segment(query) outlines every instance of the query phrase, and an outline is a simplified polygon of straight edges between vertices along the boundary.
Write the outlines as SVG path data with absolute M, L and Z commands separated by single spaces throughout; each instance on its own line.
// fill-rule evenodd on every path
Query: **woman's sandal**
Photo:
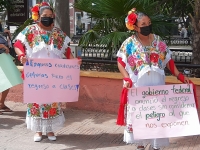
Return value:
M 4 107 L 0 108 L 0 112 L 13 112 L 11 109 L 6 106 L 2 106 Z

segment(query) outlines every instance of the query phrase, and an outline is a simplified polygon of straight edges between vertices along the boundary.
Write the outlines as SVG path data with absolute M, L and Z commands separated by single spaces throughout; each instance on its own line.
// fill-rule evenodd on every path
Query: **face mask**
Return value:
M 150 26 L 140 27 L 140 33 L 145 36 L 148 36 L 151 32 L 152 34 L 152 25 L 148 25 Z
M 41 17 L 41 21 L 40 21 L 45 27 L 49 27 L 53 22 L 53 18 L 49 17 Z

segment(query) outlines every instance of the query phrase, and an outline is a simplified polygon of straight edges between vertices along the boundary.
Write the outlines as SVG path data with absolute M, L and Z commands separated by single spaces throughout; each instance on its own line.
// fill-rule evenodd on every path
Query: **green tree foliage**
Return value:
M 185 17 L 188 16 L 189 13 L 193 14 L 193 8 L 191 4 L 192 3 L 195 1 L 191 0 L 175 0 L 177 1 L 171 0 L 163 0 L 159 2 L 160 4 L 158 5 L 162 7 L 157 7 L 157 11 L 158 9 L 159 13 L 162 13 L 171 17 L 180 18 L 181 18 L 183 22 L 182 23 L 187 27 L 189 26 L 189 22 L 191 21 L 189 17 L 185 21 Z
M 161 0 L 160 5 L 161 6 L 158 10 L 161 12 L 170 16 L 172 16 L 181 17 L 183 21 L 184 20 L 183 18 L 187 16 L 189 16 L 187 20 L 184 23 L 187 28 L 190 25 L 192 33 L 191 35 L 193 54 L 193 59 L 192 63 L 195 64 L 200 64 L 200 41 L 199 43 L 200 35 L 200 0 Z M 196 69 L 196 75 L 200 75 L 200 70 L 198 69 Z
M 127 15 L 128 11 L 132 9 L 132 8 L 136 8 L 138 12 L 139 11 L 147 13 L 150 17 L 152 19 L 153 27 L 154 32 L 158 34 L 163 36 L 169 34 L 166 29 L 167 26 L 172 25 L 170 22 L 170 18 L 162 14 L 159 14 L 159 11 L 155 9 L 159 5 L 158 1 L 152 0 L 101 0 L 97 1 L 93 0 L 77 0 L 74 5 L 74 7 L 82 11 L 84 11 L 91 14 L 92 19 L 96 21 L 95 25 L 93 28 L 83 35 L 79 43 L 79 45 L 86 46 L 90 44 L 103 44 L 107 45 L 108 49 L 117 48 L 126 38 L 132 34 L 132 31 L 128 31 L 125 25 L 125 18 Z
M 27 19 L 22 25 L 21 25 L 17 28 L 13 34 L 12 40 L 14 40 L 19 33 L 25 28 L 29 25 L 33 23 L 33 22 L 32 18 Z
M 0 12 L 4 11 L 6 9 L 12 9 L 12 4 L 11 6 L 12 1 L 15 1 L 13 0 L 0 0 Z

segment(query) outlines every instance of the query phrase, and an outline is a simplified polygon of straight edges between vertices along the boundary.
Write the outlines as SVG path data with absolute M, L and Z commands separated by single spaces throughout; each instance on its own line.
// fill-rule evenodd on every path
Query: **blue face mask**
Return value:
M 53 22 L 53 18 L 51 17 L 41 17 L 41 21 L 40 22 L 46 27 L 52 26 L 51 25 Z
M 147 26 L 141 27 L 140 28 L 140 33 L 145 36 L 148 36 L 151 32 L 152 34 L 152 25 Z

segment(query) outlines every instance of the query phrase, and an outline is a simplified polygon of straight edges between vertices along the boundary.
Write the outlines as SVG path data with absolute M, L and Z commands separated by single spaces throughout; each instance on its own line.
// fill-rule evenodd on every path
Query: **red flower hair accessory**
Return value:
M 50 6 L 48 2 L 42 2 L 40 6 Z
M 39 11 L 41 6 L 50 6 L 49 3 L 45 2 L 41 2 L 43 3 L 37 4 L 33 7 L 32 8 L 31 10 L 32 14 L 32 18 L 35 22 L 36 21 L 39 19 Z
M 128 15 L 125 20 L 126 24 L 126 27 L 130 30 L 134 30 L 135 29 L 135 25 L 134 25 L 137 19 L 136 8 L 131 9 L 128 13 Z

